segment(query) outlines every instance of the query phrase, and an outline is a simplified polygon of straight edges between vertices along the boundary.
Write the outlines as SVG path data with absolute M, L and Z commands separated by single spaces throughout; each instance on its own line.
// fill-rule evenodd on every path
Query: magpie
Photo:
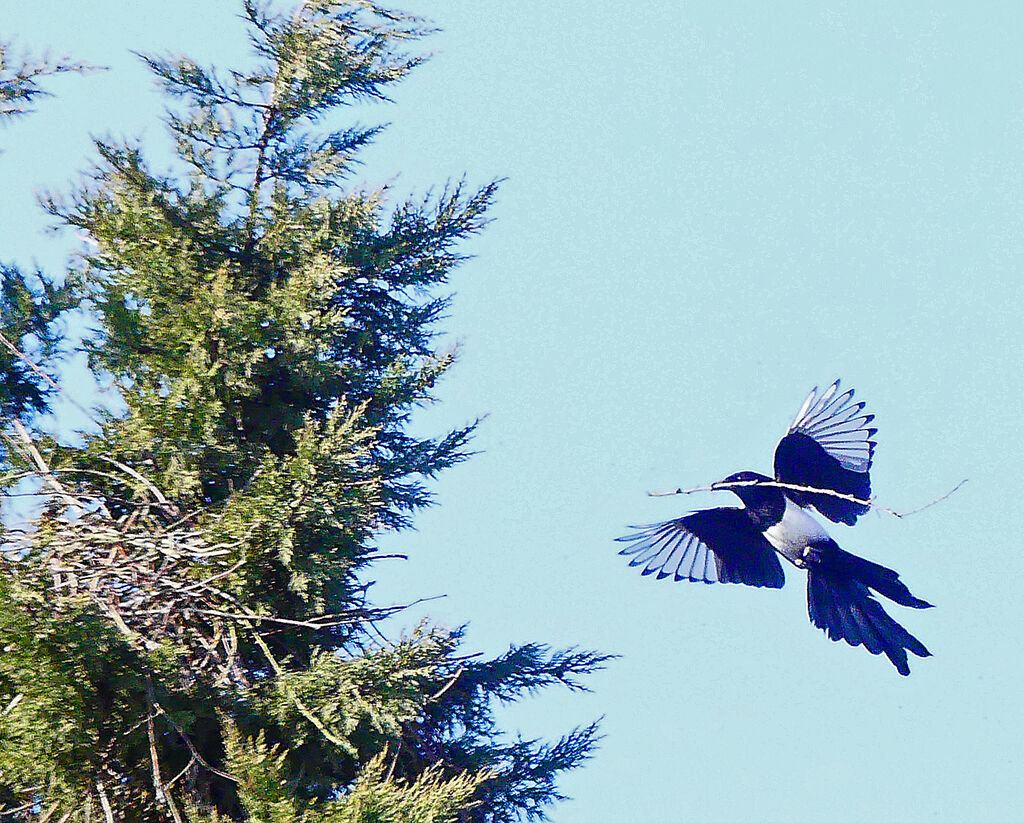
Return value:
M 742 500 L 743 508 L 725 507 L 697 511 L 667 522 L 633 527 L 638 532 L 617 539 L 627 545 L 619 554 L 631 557 L 630 566 L 642 566 L 642 574 L 679 581 L 737 583 L 756 587 L 781 588 L 786 580 L 778 556 L 806 572 L 809 621 L 834 641 L 843 640 L 851 646 L 863 645 L 872 655 L 885 654 L 901 675 L 909 675 L 908 651 L 920 657 L 931 656 L 925 646 L 885 612 L 873 592 L 903 606 L 921 609 L 932 605 L 912 595 L 895 571 L 842 550 L 811 513 L 811 509 L 833 522 L 851 525 L 869 509 L 870 471 L 876 445 L 872 414 L 863 413 L 865 403 L 853 401 L 853 389 L 841 392 L 839 379 L 822 392 L 813 388 L 775 451 L 773 478 L 751 471 L 737 472 L 711 485 L 711 490 L 729 490 Z M 763 485 L 775 482 L 844 495 L 789 489 Z

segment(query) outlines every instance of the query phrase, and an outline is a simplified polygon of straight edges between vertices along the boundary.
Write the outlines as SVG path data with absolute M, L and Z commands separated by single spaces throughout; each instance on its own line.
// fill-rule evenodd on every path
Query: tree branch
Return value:
M 171 815 L 176 823 L 184 823 L 167 787 L 162 780 L 156 742 L 156 738 L 153 720 L 156 707 L 152 677 L 147 675 L 146 683 L 147 703 L 147 733 L 149 745 L 155 795 L 158 803 L 162 802 L 166 804 Z
M 326 727 L 302 701 L 286 682 L 282 682 L 282 686 L 301 714 L 320 731 L 327 740 L 347 752 L 352 750 L 352 746 L 329 731 Z M 265 657 L 280 679 L 286 674 L 260 635 L 254 631 L 253 638 L 262 651 Z
M 33 373 L 85 415 L 90 421 L 99 427 L 101 425 L 95 418 L 93 414 L 67 393 L 58 383 L 31 360 L 14 344 L 4 335 L 0 332 L 0 343 L 25 364 Z
M 96 779 L 95 784 L 107 823 L 115 823 L 113 812 L 102 781 L 98 779 Z

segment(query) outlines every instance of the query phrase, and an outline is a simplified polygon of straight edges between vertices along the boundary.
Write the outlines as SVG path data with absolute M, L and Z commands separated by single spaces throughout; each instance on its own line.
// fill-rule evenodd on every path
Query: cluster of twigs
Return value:
M 235 598 L 216 584 L 241 566 L 243 559 L 232 560 L 238 546 L 211 542 L 203 532 L 182 524 L 169 526 L 160 522 L 166 518 L 159 508 L 145 505 L 115 520 L 97 508 L 74 518 L 48 519 L 42 532 L 38 523 L 34 528 L 9 535 L 4 550 L 4 564 L 17 573 L 19 583 L 44 592 L 55 609 L 88 600 L 94 604 L 129 641 L 151 651 L 168 642 L 189 656 L 189 670 L 197 674 L 215 672 L 214 683 L 244 677 L 237 664 L 238 637 L 228 608 Z
M 230 541 L 216 538 L 216 516 L 206 519 L 206 529 L 196 525 L 196 516 L 182 513 L 150 480 L 123 463 L 107 457 L 113 471 L 76 470 L 117 480 L 136 491 L 130 500 L 118 499 L 121 515 L 113 517 L 103 497 L 83 493 L 59 480 L 65 473 L 50 468 L 27 430 L 16 419 L 1 437 L 31 470 L 4 477 L 7 484 L 27 476 L 39 479 L 39 490 L 27 493 L 44 499 L 43 513 L 24 527 L 4 529 L 0 552 L 0 570 L 27 598 L 30 609 L 41 601 L 55 613 L 91 605 L 134 647 L 147 653 L 161 648 L 179 657 L 180 688 L 200 680 L 213 686 L 252 686 L 244 651 L 258 649 L 277 676 L 286 674 L 266 642 L 277 632 L 293 628 L 320 631 L 353 624 L 376 629 L 375 623 L 414 604 L 375 608 L 358 603 L 338 614 L 321 614 L 302 620 L 252 611 L 231 590 L 232 579 L 249 560 L 250 532 Z M 231 780 L 236 779 L 205 761 L 188 735 L 155 699 L 152 673 L 147 673 L 147 711 L 140 721 L 147 729 L 155 797 L 176 823 L 184 821 L 171 788 L 198 766 Z M 158 755 L 156 721 L 167 724 L 190 751 L 188 764 L 175 775 L 167 774 Z M 345 746 L 286 683 L 283 687 L 299 711 L 333 744 Z M 95 797 L 107 823 L 114 823 L 108 794 L 112 789 L 97 780 Z M 59 800 L 40 819 L 49 819 L 64 807 Z M 2 712 L 12 711 L 24 696 L 18 694 Z M 84 809 L 92 808 L 93 797 L 86 797 Z M 73 809 L 56 822 L 71 818 Z
M 212 685 L 252 685 L 239 650 L 247 644 L 259 649 L 276 675 L 286 674 L 264 638 L 289 627 L 320 631 L 346 624 L 370 625 L 414 604 L 377 608 L 360 605 L 339 613 L 299 620 L 253 612 L 225 586 L 247 561 L 248 533 L 231 542 L 215 540 L 212 529 L 199 528 L 144 477 L 118 461 L 108 460 L 124 474 L 123 481 L 149 490 L 149 498 L 131 506 L 128 513 L 114 518 L 101 498 L 81 494 L 65 486 L 47 464 L 25 428 L 15 421 L 5 439 L 35 470 L 15 477 L 34 475 L 42 481 L 38 494 L 49 503 L 41 516 L 25 528 L 5 530 L 0 550 L 0 571 L 57 613 L 91 603 L 136 648 L 150 652 L 162 647 L 176 655 L 186 664 L 178 667 L 182 680 L 201 680 Z M 232 781 L 237 778 L 208 764 L 186 733 L 155 699 L 152 674 L 147 674 L 147 711 L 142 720 L 147 730 L 155 797 L 176 823 L 184 820 L 171 788 L 194 768 L 201 767 Z M 175 775 L 165 773 L 158 754 L 156 720 L 167 723 L 190 751 L 188 764 Z M 284 689 L 300 712 L 331 742 L 346 747 L 286 683 Z M 107 823 L 115 823 L 106 785 L 95 782 L 96 796 Z M 63 807 L 60 799 L 40 819 L 49 819 Z M 2 712 L 12 711 L 23 697 L 18 694 Z M 29 804 L 0 812 L 2 816 L 31 808 Z M 82 808 L 92 808 L 93 797 L 86 797 Z M 73 809 L 56 822 L 69 820 Z
M 206 531 L 195 528 L 154 486 L 128 467 L 110 460 L 126 473 L 125 482 L 143 481 L 153 497 L 137 504 L 126 514 L 114 518 L 100 499 L 80 496 L 65 487 L 47 464 L 25 428 L 15 420 L 9 443 L 33 466 L 43 485 L 39 492 L 52 503 L 40 519 L 21 530 L 8 530 L 0 557 L 6 570 L 21 586 L 39 592 L 56 612 L 89 601 L 134 645 L 150 652 L 164 645 L 187 656 L 191 676 L 213 676 L 214 683 L 246 679 L 238 660 L 239 639 L 232 613 L 237 600 L 219 584 L 246 562 L 243 541 L 233 543 L 213 542 Z
M 142 475 L 118 461 L 109 460 L 123 475 L 124 484 L 148 490 L 148 498 L 132 505 L 128 513 L 114 518 L 101 499 L 79 494 L 65 486 L 47 464 L 25 428 L 15 421 L 6 442 L 36 469 L 27 473 L 42 480 L 38 494 L 51 503 L 42 517 L 24 529 L 8 529 L 0 549 L 0 568 L 22 587 L 38 592 L 55 612 L 90 601 L 135 647 L 149 652 L 162 647 L 185 658 L 185 672 L 218 686 L 229 683 L 250 684 L 239 654 L 241 639 L 248 638 L 262 651 L 272 669 L 281 670 L 262 637 L 292 627 L 322 632 L 346 624 L 371 624 L 406 608 L 409 604 L 378 608 L 358 604 L 338 614 L 322 614 L 301 620 L 252 611 L 230 591 L 230 578 L 247 563 L 250 533 L 228 543 L 214 537 L 215 528 L 199 528 Z

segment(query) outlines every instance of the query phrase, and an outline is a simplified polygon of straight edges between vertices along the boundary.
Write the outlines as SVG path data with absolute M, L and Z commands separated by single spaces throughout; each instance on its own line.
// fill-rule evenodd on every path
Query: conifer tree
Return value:
M 10 365 L 4 385 L 3 488 L 9 493 L 28 475 L 36 478 L 46 505 L 31 528 L 6 530 L 0 564 L 0 820 L 50 821 L 505 821 L 541 818 L 558 795 L 557 776 L 583 762 L 596 741 L 595 725 L 573 730 L 553 743 L 510 737 L 495 722 L 494 707 L 552 684 L 582 689 L 581 678 L 603 664 L 606 655 L 526 644 L 488 661 L 465 651 L 462 630 L 422 624 L 388 640 L 376 624 L 395 610 L 370 602 L 366 577 L 379 533 L 407 527 L 417 510 L 430 503 L 429 479 L 464 459 L 473 424 L 428 439 L 410 434 L 408 423 L 454 360 L 435 340 L 448 275 L 464 258 L 459 243 L 482 229 L 497 187 L 453 184 L 425 198 L 391 204 L 387 192 L 353 182 L 358 153 L 380 132 L 374 125 L 320 131 L 348 103 L 379 100 L 423 59 L 412 49 L 429 30 L 421 21 L 362 0 L 307 0 L 286 15 L 248 0 L 242 4 L 256 58 L 253 66 L 220 72 L 182 57 L 143 57 L 178 106 L 167 118 L 181 165 L 176 175 L 153 172 L 142 146 L 97 140 L 94 172 L 71 196 L 46 201 L 50 213 L 91 242 L 60 286 L 20 282 L 2 294 L 2 338 Z M 95 375 L 116 387 L 126 411 L 98 413 L 98 428 L 69 443 L 41 435 L 33 424 L 54 385 L 46 370 L 59 314 L 72 306 L 92 313 L 96 330 L 82 342 Z

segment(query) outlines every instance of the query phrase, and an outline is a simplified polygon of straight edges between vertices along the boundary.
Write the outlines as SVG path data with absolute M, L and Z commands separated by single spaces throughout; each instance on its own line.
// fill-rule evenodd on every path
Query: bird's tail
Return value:
M 901 675 L 909 675 L 907 651 L 924 658 L 931 655 L 925 646 L 885 612 L 881 605 L 871 594 L 871 589 L 902 605 L 918 608 L 929 608 L 930 604 L 913 596 L 894 571 L 846 552 L 833 544 L 813 551 L 807 559 L 808 575 L 808 610 L 811 623 L 827 632 L 828 637 L 834 641 L 843 640 L 853 646 L 863 645 L 872 654 L 885 653 Z
M 864 585 L 898 604 L 914 608 L 931 608 L 932 604 L 915 597 L 899 578 L 897 572 L 881 565 L 854 555 L 833 544 L 822 550 L 817 551 L 816 559 L 820 567 L 826 569 L 833 574 L 858 580 Z

